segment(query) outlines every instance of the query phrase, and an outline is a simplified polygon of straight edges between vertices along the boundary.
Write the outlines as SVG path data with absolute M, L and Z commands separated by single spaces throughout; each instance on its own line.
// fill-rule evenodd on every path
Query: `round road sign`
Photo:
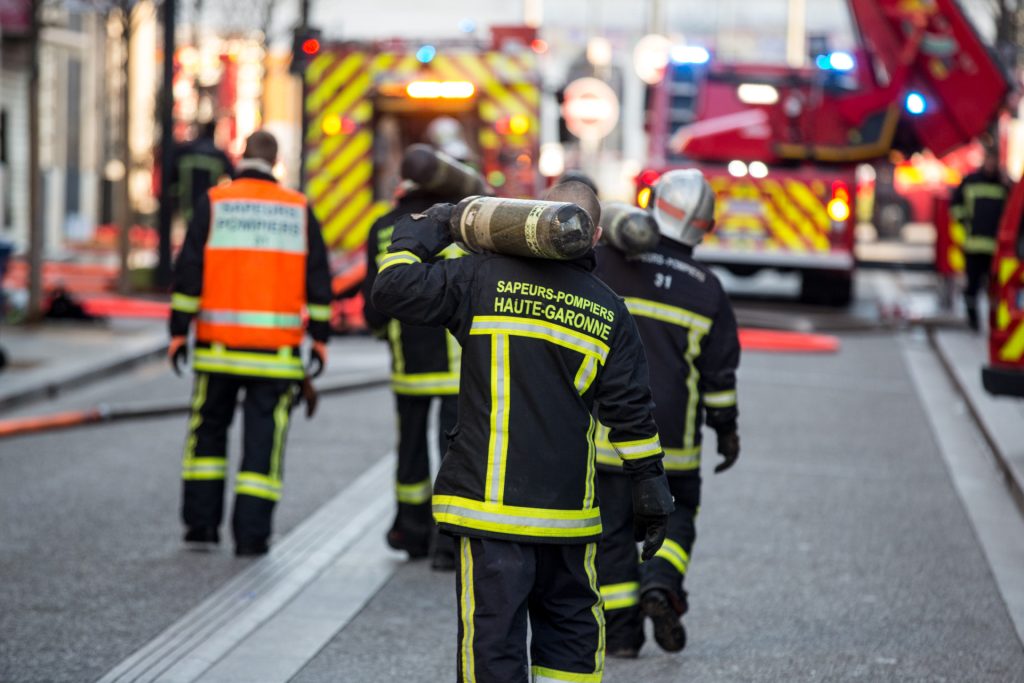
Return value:
M 619 118 L 619 103 L 616 94 L 608 84 L 595 78 L 585 77 L 573 81 L 565 88 L 562 112 L 567 128 L 573 135 L 586 140 L 598 140 L 608 135 L 615 127 Z

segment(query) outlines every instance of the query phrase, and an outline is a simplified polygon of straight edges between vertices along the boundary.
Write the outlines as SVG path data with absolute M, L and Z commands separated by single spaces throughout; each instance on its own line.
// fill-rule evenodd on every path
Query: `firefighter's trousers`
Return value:
M 396 394 L 398 430 L 396 488 L 398 511 L 393 529 L 402 531 L 411 540 L 428 542 L 433 528 L 431 508 L 432 483 L 430 473 L 428 438 L 428 418 L 433 397 Z M 454 427 L 457 419 L 457 395 L 440 396 L 440 421 L 438 433 L 439 454 L 443 457 L 448 447 L 448 435 Z
M 571 545 L 522 543 L 489 539 L 460 537 L 456 548 L 457 560 L 456 578 L 459 622 L 458 626 L 457 679 L 460 683 L 549 683 L 565 681 L 600 682 L 604 666 L 604 616 L 601 609 L 595 566 L 596 543 Z M 533 635 L 527 655 L 527 619 Z
M 295 380 L 264 379 L 212 373 L 197 373 L 194 384 L 188 435 L 184 452 L 182 516 L 185 526 L 218 528 L 223 518 L 225 480 L 227 472 L 227 435 L 236 409 L 239 391 L 244 390 L 243 409 L 243 443 L 241 464 L 235 483 L 235 500 L 232 518 L 232 531 L 236 543 L 262 543 L 270 537 L 273 510 L 282 490 L 282 460 L 292 404 Z
M 686 595 L 683 585 L 696 535 L 695 522 L 700 502 L 700 477 L 698 472 L 669 475 L 670 489 L 675 501 L 675 511 L 670 515 L 666 540 L 653 559 L 641 565 L 634 535 L 630 478 L 621 473 L 602 470 L 598 474 L 598 487 L 602 516 L 603 534 L 599 544 L 598 571 L 607 622 L 607 641 L 610 652 L 621 648 L 639 648 L 643 642 L 642 617 L 639 604 L 642 592 L 654 588 L 663 588 L 676 598 L 685 611 Z
M 978 316 L 978 294 L 983 291 L 984 284 L 989 276 L 993 258 L 993 254 L 968 252 L 964 254 L 966 283 L 964 293 L 964 300 L 969 322 L 972 328 L 977 329 L 979 325 Z

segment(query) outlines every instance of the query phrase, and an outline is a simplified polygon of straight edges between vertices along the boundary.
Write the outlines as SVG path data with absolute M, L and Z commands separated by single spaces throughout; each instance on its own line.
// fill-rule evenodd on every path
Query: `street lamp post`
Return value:
M 164 0 L 163 75 L 163 95 L 159 101 L 161 128 L 161 174 L 160 183 L 158 260 L 156 274 L 156 286 L 163 288 L 171 283 L 171 243 L 172 199 L 170 189 L 174 151 L 173 118 L 173 88 L 176 17 L 176 0 Z

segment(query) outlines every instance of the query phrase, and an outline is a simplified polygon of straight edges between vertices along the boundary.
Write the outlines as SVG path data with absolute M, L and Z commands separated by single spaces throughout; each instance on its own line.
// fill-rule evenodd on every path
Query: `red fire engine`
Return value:
M 675 49 L 663 79 L 653 94 L 650 113 L 652 167 L 637 176 L 638 204 L 646 203 L 650 185 L 667 169 L 695 165 L 705 172 L 719 196 L 717 232 L 698 249 L 699 258 L 745 275 L 765 267 L 802 272 L 802 300 L 844 306 L 851 298 L 854 266 L 855 166 L 887 157 L 894 148 L 908 154 L 926 148 L 941 156 L 985 131 L 999 111 L 1008 88 L 1006 80 L 954 0 L 846 0 L 861 43 L 852 53 L 824 52 L 807 68 L 718 63 L 706 49 L 689 46 Z
M 990 315 L 990 364 L 982 370 L 983 386 L 992 394 L 1024 397 L 1024 232 L 1020 229 L 1024 216 L 1024 183 L 1018 183 L 1014 188 L 1002 217 L 990 283 L 990 300 L 992 304 Z

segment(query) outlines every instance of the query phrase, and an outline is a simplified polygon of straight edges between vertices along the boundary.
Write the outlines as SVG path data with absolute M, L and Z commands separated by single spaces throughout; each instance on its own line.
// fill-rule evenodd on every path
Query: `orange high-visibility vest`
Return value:
M 302 313 L 306 300 L 307 224 L 307 200 L 302 194 L 282 187 L 274 182 L 256 179 L 241 179 L 210 190 L 211 216 L 210 230 L 205 249 L 203 282 L 196 328 L 197 341 L 245 349 L 271 349 L 299 346 L 304 329 Z

